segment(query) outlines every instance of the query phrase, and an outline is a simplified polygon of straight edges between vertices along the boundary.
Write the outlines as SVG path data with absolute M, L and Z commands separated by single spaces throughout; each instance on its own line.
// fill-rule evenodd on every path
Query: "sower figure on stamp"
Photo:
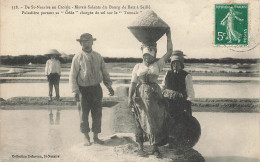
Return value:
M 170 115 L 173 119 L 179 115 L 185 113 L 189 116 L 192 116 L 191 103 L 195 96 L 194 91 L 192 80 L 192 76 L 187 72 L 183 70 L 184 68 L 184 56 L 182 51 L 173 51 L 173 54 L 171 58 L 171 70 L 168 71 L 165 75 L 165 77 L 162 84 L 163 91 L 163 95 L 168 101 L 168 105 L 167 110 Z
M 235 28 L 235 19 L 239 21 L 245 21 L 237 16 L 238 15 L 242 13 L 235 11 L 233 7 L 230 7 L 229 11 L 223 20 L 221 21 L 221 25 L 226 26 L 227 38 L 229 40 L 228 43 L 232 43 L 233 39 L 234 41 L 238 41 L 238 43 L 240 43 L 242 34 L 236 31 Z
M 85 135 L 85 145 L 88 146 L 90 145 L 90 140 L 89 133 L 90 131 L 88 117 L 91 110 L 92 120 L 92 131 L 94 135 L 93 137 L 94 143 L 101 144 L 105 143 L 98 138 L 98 133 L 102 132 L 101 131 L 102 105 L 103 92 L 100 84 L 103 80 L 104 85 L 108 88 L 110 95 L 113 96 L 115 91 L 111 88 L 112 82 L 106 68 L 104 60 L 100 54 L 92 50 L 93 43 L 96 39 L 92 37 L 92 35 L 88 33 L 80 35 L 80 39 L 76 39 L 82 47 L 82 51 L 74 56 L 72 62 L 69 80 L 76 101 L 80 101 L 81 107 L 80 116 L 81 120 L 80 127 L 81 132 Z
M 133 70 L 131 82 L 129 90 L 129 96 L 128 103 L 129 107 L 133 107 L 135 111 L 136 130 L 135 134 L 137 142 L 139 146 L 138 156 L 147 156 L 147 154 L 143 148 L 143 144 L 145 140 L 144 136 L 147 136 L 153 146 L 152 154 L 159 158 L 163 157 L 159 151 L 158 147 L 167 144 L 167 131 L 165 126 L 166 116 L 165 104 L 162 101 L 162 94 L 161 89 L 157 82 L 160 73 L 165 65 L 165 62 L 168 61 L 172 53 L 172 44 L 170 28 L 166 33 L 167 37 L 167 53 L 157 61 L 156 60 L 157 49 L 156 44 L 148 45 L 143 45 L 141 48 L 143 56 L 143 63 L 136 64 Z

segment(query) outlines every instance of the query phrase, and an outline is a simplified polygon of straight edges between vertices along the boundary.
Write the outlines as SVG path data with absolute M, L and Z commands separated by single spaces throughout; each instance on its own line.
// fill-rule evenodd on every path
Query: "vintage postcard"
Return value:
M 7 162 L 24 161 L 60 161 L 64 162 L 93 161 L 157 161 L 236 162 L 260 162 L 260 98 L 260 0 L 173 0 L 98 0 L 0 0 L 0 161 Z

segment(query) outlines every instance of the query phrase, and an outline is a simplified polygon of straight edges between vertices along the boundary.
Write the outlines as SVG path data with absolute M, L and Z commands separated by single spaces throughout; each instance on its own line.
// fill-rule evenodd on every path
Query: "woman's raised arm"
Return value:
M 173 48 L 173 46 L 171 38 L 171 31 L 169 27 L 166 33 L 167 39 L 167 52 L 163 57 L 163 58 L 165 62 L 168 61 L 172 54 Z

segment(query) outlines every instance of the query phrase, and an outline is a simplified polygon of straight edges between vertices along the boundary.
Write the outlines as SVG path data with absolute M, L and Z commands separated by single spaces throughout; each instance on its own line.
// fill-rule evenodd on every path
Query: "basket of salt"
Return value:
M 137 39 L 139 41 L 146 44 L 150 44 L 154 43 L 160 39 L 166 32 L 169 27 L 161 18 L 157 16 L 157 15 L 154 11 L 150 10 L 149 10 L 139 15 L 135 20 L 128 28 Z

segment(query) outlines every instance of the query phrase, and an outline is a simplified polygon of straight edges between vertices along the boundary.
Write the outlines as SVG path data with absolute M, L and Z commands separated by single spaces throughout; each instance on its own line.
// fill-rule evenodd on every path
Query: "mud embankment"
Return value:
M 196 98 L 192 103 L 192 108 L 193 112 L 243 112 L 260 113 L 260 99 L 255 99 L 245 98 L 241 99 L 225 98 Z M 72 97 L 62 97 L 60 102 L 53 99 L 53 101 L 49 102 L 47 97 L 14 97 L 6 100 L 0 100 L 0 108 L 5 110 L 18 109 L 42 109 L 58 107 L 62 109 L 76 109 L 76 103 Z M 102 103 L 103 107 L 113 107 L 113 106 L 117 107 L 119 106 L 123 108 L 128 109 L 127 102 L 126 103 L 127 97 L 105 97 Z

